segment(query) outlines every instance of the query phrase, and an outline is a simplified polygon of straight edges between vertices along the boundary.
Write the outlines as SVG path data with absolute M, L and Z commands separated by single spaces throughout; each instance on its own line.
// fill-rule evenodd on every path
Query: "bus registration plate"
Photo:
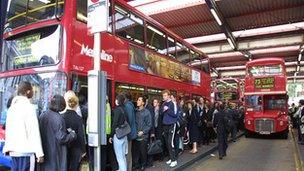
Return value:
M 268 131 L 260 131 L 259 133 L 263 135 L 267 135 L 272 134 Z

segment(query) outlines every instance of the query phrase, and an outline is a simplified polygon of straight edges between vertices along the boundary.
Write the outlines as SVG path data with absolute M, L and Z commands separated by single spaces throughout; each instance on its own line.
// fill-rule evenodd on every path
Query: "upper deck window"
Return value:
M 7 40 L 4 40 L 3 45 L 3 52 L 2 56 L 3 58 L 3 62 L 1 67 L 2 71 L 38 66 L 50 65 L 58 63 L 59 59 L 59 51 L 60 44 L 61 30 L 60 26 L 56 25 L 56 26 L 47 27 L 23 33 L 19 35 L 13 37 Z
M 147 25 L 147 47 L 148 47 L 162 54 L 166 54 L 167 53 L 165 37 L 165 34 L 154 27 L 149 25 Z
M 189 50 L 188 48 L 180 43 L 177 43 L 177 50 L 176 48 L 177 54 L 177 60 L 185 64 L 186 64 L 190 61 Z
M 144 21 L 136 15 L 126 10 L 121 7 L 117 6 L 115 6 L 115 31 L 118 36 L 128 39 L 139 44 L 144 44 Z
M 275 75 L 279 75 L 283 74 L 283 72 L 282 65 L 267 65 L 263 66 L 257 66 L 249 67 L 248 72 L 249 75 L 252 76 L 264 76 Z
M 22 26 L 28 24 L 48 19 L 52 19 L 63 14 L 63 10 L 64 0 L 52 0 L 9 0 L 8 5 L 7 18 L 6 23 L 7 21 L 6 26 L 7 29 L 11 29 Z
M 173 58 L 176 58 L 176 44 L 173 38 L 169 37 L 168 37 L 167 41 L 168 47 L 168 55 Z

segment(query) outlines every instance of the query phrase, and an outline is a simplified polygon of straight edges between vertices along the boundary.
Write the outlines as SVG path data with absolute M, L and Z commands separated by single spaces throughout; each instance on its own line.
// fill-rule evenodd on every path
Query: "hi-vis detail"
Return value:
M 81 46 L 81 50 L 80 54 L 89 56 L 90 57 L 94 57 L 94 50 L 88 47 L 90 46 L 82 44 Z M 100 54 L 100 59 L 105 61 L 112 62 L 113 60 L 113 59 L 112 55 L 105 53 L 105 52 L 103 49 Z

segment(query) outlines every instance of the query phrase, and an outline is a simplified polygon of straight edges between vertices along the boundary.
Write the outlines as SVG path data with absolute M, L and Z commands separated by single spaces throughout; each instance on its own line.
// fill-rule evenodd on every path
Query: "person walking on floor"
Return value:
M 214 127 L 216 127 L 217 130 L 218 144 L 219 159 L 223 159 L 227 154 L 226 151 L 228 147 L 227 140 L 227 132 L 228 134 L 227 125 L 227 118 L 224 105 L 221 103 L 219 106 L 219 111 L 216 113 L 215 114 L 213 123 Z

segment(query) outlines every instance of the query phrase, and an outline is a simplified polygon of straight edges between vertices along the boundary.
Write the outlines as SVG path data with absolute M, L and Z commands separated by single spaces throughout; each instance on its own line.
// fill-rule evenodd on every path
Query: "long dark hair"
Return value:
M 63 111 L 66 107 L 66 103 L 64 97 L 60 95 L 54 95 L 50 102 L 49 110 L 50 108 L 50 110 L 55 112 L 59 112 Z
M 125 99 L 124 95 L 120 94 L 119 93 L 116 97 L 116 99 L 118 102 L 118 106 L 122 106 L 124 103 Z

